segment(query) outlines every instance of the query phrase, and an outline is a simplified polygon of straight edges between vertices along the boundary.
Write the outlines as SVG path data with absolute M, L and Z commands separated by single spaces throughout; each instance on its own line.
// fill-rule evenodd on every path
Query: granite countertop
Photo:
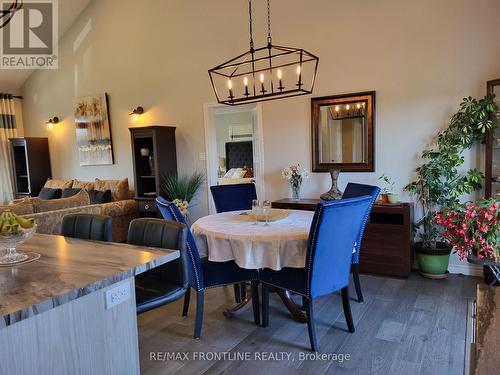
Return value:
M 173 260 L 179 257 L 179 251 L 173 250 L 142 247 L 115 243 L 94 242 L 54 235 L 35 234 L 28 242 L 19 246 L 17 251 L 24 252 L 36 252 L 42 255 L 39 259 L 30 263 L 9 267 L 0 267 L 0 329 L 91 293 L 120 281 L 124 280 Z

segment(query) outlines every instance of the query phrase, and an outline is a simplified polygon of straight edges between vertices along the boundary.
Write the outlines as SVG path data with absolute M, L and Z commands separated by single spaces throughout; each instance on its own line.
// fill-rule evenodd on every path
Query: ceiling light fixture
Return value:
M 270 0 L 267 0 L 267 13 L 268 29 L 267 46 L 255 49 L 253 39 L 252 0 L 248 0 L 249 10 L 249 20 L 250 50 L 232 59 L 209 70 L 210 80 L 219 104 L 236 105 L 308 94 L 312 93 L 316 76 L 319 58 L 303 49 L 283 46 L 273 45 L 271 35 Z

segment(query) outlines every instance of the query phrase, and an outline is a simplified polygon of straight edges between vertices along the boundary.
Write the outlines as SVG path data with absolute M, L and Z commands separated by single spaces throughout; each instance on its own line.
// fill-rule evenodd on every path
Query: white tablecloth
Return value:
M 305 268 L 305 259 L 308 235 L 314 212 L 310 211 L 299 211 L 291 210 L 289 216 L 283 219 L 273 222 L 266 226 L 260 222 L 255 226 L 253 219 L 247 215 L 242 215 L 242 211 L 229 212 L 203 217 L 196 221 L 191 228 L 193 234 L 200 253 L 208 253 L 209 261 L 220 262 L 235 260 L 240 267 L 248 269 L 270 268 L 274 270 L 279 270 L 285 267 Z

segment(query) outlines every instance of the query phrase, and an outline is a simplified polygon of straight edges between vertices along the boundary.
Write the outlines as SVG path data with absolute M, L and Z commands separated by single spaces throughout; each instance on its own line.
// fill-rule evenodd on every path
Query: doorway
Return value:
M 231 107 L 224 105 L 205 105 L 205 136 L 206 148 L 207 180 L 208 186 L 226 184 L 255 183 L 258 199 L 265 199 L 265 193 L 263 177 L 263 166 L 262 109 L 259 103 L 248 105 Z M 209 188 L 207 189 L 210 215 L 216 212 Z

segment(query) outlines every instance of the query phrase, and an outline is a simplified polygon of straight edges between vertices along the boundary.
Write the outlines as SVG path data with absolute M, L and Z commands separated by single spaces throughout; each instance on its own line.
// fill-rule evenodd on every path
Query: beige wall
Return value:
M 60 46 L 59 70 L 34 72 L 23 87 L 25 132 L 30 135 L 47 135 L 42 123 L 50 116 L 59 115 L 65 125 L 49 135 L 55 177 L 90 179 L 97 177 L 117 178 L 125 176 L 133 179 L 128 128 L 131 124 L 127 113 L 137 105 L 143 105 L 146 110 L 144 124 L 177 125 L 179 171 L 205 170 L 205 162 L 200 160 L 200 153 L 204 152 L 203 103 L 215 102 L 206 70 L 248 49 L 246 1 L 223 0 L 199 1 L 147 0 L 94 0 L 64 37 Z M 373 183 L 383 172 L 396 179 L 398 189 L 408 182 L 419 159 L 420 153 L 456 109 L 461 97 L 484 95 L 486 80 L 500 77 L 500 2 L 496 0 L 420 0 L 355 0 L 351 1 L 329 0 L 302 1 L 272 0 L 274 41 L 281 44 L 302 47 L 320 56 L 315 96 L 370 90 L 376 90 L 376 173 L 343 173 L 340 178 L 341 188 L 350 180 Z M 286 183 L 280 178 L 279 169 L 296 161 L 310 168 L 310 105 L 309 96 L 263 103 L 265 176 L 267 199 L 275 199 L 288 195 Z M 104 167 L 79 167 L 71 111 L 74 98 L 99 92 L 109 92 L 112 129 L 116 165 Z M 304 195 L 314 197 L 330 188 L 328 174 L 314 174 L 304 187 Z M 265 1 L 255 1 L 256 44 L 264 43 Z M 476 150 L 467 155 L 467 164 L 478 166 L 480 152 Z M 206 194 L 195 209 L 195 216 L 207 213 Z

